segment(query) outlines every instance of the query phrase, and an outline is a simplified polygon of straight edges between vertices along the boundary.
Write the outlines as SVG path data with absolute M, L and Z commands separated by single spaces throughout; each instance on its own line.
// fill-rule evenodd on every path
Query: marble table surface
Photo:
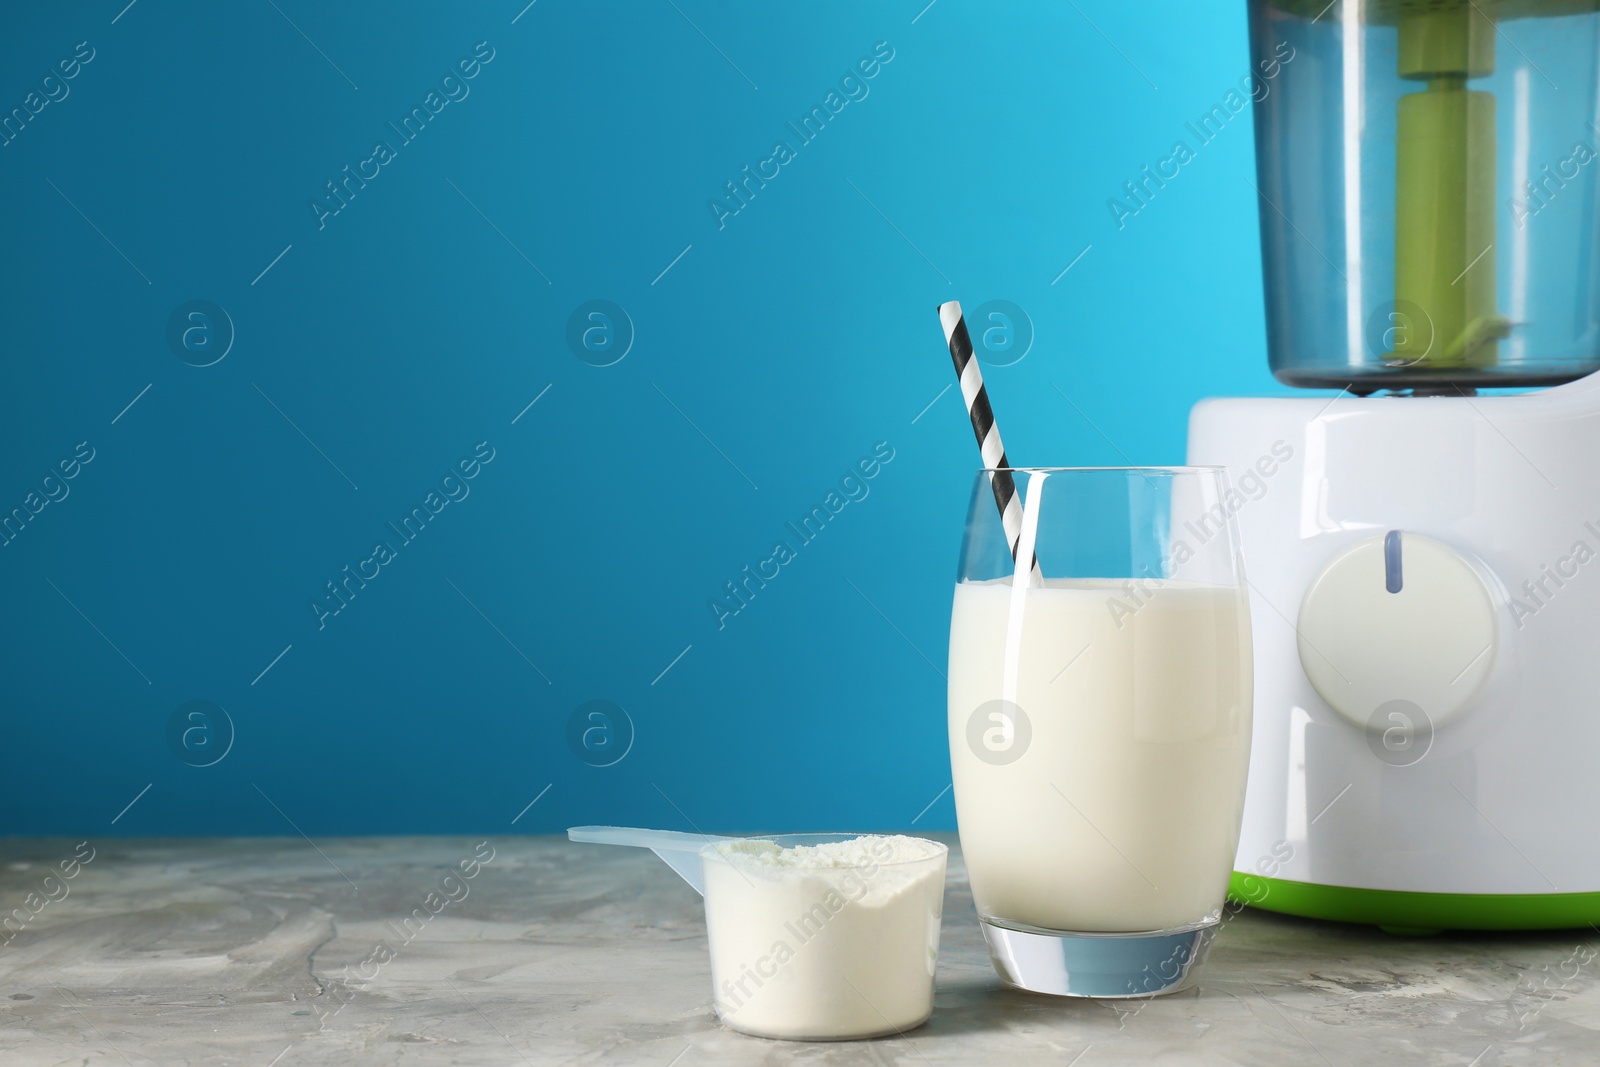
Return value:
M 687 1067 L 702 1064 L 1054 1064 L 1427 1064 L 1481 1067 L 1600 1063 L 1600 935 L 1593 931 L 1400 939 L 1366 928 L 1297 920 L 1244 910 L 1221 930 L 1198 988 L 1166 998 L 1113 1004 L 1024 994 L 1000 987 L 984 951 L 959 853 L 952 847 L 934 1017 L 907 1036 L 866 1042 L 810 1044 L 751 1039 L 720 1027 L 713 1014 L 700 898 L 649 853 L 536 837 L 430 838 L 150 840 L 0 840 L 0 907 L 15 914 L 0 950 L 0 1062 L 4 1067 L 365 1064 L 426 1065 L 611 1064 Z

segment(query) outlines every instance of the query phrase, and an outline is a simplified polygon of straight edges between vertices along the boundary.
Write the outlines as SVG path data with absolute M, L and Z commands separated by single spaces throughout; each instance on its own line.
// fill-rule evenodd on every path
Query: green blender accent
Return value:
M 1285 914 L 1376 926 L 1389 933 L 1404 936 L 1430 936 L 1446 930 L 1538 930 L 1588 927 L 1600 913 L 1600 893 L 1498 894 L 1441 893 L 1369 889 L 1308 883 L 1235 872 L 1230 878 L 1229 895 L 1233 901 Z
M 1395 304 L 1389 365 L 1430 368 L 1489 367 L 1498 362 L 1500 340 L 1509 334 L 1511 322 L 1495 312 L 1495 99 L 1491 93 L 1467 89 L 1467 79 L 1487 76 L 1494 70 L 1495 24 L 1475 3 L 1464 1 L 1402 12 L 1397 20 L 1399 77 L 1427 83 L 1422 91 L 1402 96 L 1398 102 L 1396 166 Z

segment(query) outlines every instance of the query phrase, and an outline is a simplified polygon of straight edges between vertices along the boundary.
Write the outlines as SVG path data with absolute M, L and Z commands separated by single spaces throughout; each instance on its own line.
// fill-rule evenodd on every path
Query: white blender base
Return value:
M 1202 401 L 1190 415 L 1189 462 L 1228 467 L 1238 496 L 1229 498 L 1242 532 L 1254 632 L 1256 706 L 1249 785 L 1236 869 L 1243 874 L 1322 886 L 1411 893 L 1553 895 L 1600 893 L 1600 795 L 1594 787 L 1600 744 L 1600 384 L 1591 378 L 1551 390 L 1517 396 L 1223 399 Z M 1351 634 L 1316 608 L 1299 627 L 1306 591 L 1336 557 L 1393 531 L 1419 551 L 1425 540 L 1441 546 L 1434 571 L 1444 574 L 1457 558 L 1469 568 L 1430 587 L 1417 576 L 1408 597 L 1361 585 L 1384 580 L 1381 561 L 1331 581 L 1355 584 L 1337 596 Z M 1483 621 L 1467 617 L 1464 573 L 1477 576 L 1492 611 L 1489 646 L 1475 663 L 1452 647 L 1480 641 Z M 1463 660 L 1458 684 L 1440 677 L 1451 655 Z M 1337 711 L 1308 677 L 1302 654 L 1323 688 L 1347 706 Z M 1337 648 L 1307 649 L 1300 629 Z M 1475 686 L 1471 699 L 1454 701 L 1462 686 Z

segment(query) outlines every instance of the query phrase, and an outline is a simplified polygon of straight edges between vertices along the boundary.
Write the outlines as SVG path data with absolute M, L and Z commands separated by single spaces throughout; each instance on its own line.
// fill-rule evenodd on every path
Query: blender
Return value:
M 1232 893 L 1272 911 L 1377 925 L 1398 933 L 1586 926 L 1600 921 L 1600 801 L 1592 784 L 1600 740 L 1600 383 L 1600 150 L 1600 3 L 1549 0 L 1249 0 L 1253 60 L 1285 55 L 1274 91 L 1256 102 L 1256 164 L 1270 366 L 1278 381 L 1338 395 L 1201 401 L 1190 414 L 1189 463 L 1225 465 L 1235 489 L 1221 506 L 1237 517 L 1248 561 L 1256 677 L 1253 752 Z

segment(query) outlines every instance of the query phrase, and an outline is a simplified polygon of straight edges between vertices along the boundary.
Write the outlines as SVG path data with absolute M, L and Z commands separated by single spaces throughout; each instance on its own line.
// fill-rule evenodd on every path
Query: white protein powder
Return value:
M 939 936 L 947 848 L 933 841 L 898 835 L 862 837 L 786 848 L 772 841 L 746 840 L 717 843 L 704 849 L 705 903 L 715 1005 L 720 1018 L 733 1029 L 768 1037 L 817 1040 L 875 1036 L 909 1030 L 930 1017 Z

